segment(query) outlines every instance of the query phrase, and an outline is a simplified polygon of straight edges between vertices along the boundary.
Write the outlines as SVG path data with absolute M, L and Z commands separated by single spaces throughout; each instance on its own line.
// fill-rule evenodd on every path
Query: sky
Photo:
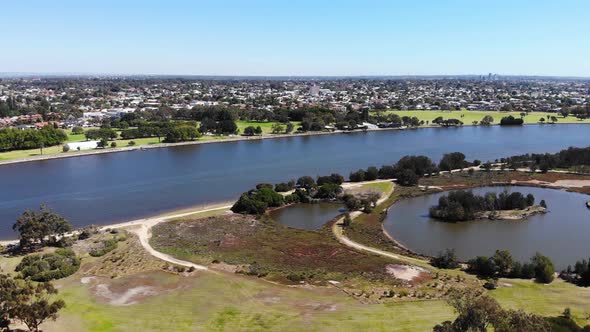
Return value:
M 427 75 L 459 75 L 496 73 L 502 75 L 537 75 L 590 77 L 590 1 L 586 0 L 388 0 L 337 0 L 160 0 L 20 0 L 1 2 L 0 72 L 46 73 L 132 74 L 290 76 Z

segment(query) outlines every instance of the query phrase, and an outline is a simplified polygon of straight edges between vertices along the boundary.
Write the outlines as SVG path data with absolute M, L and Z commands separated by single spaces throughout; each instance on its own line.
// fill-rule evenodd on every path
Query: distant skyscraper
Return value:
M 313 96 L 319 96 L 320 91 L 320 87 L 316 84 L 315 83 L 311 86 L 310 90 L 310 94 Z

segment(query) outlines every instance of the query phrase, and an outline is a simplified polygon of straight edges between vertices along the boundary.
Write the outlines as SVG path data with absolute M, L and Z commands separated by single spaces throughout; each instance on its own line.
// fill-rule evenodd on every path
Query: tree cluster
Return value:
M 550 169 L 557 168 L 568 168 L 578 166 L 586 166 L 590 165 L 590 147 L 580 148 L 570 147 L 554 154 L 545 153 L 547 154 L 529 154 L 513 156 L 502 160 L 504 162 L 508 163 L 508 168 L 529 167 L 533 166 L 544 172 Z
M 432 119 L 432 123 L 437 124 L 444 127 L 451 127 L 462 126 L 464 123 L 462 121 L 453 118 L 445 119 L 444 118 L 439 116 L 433 120 Z
M 590 286 L 590 260 L 586 260 L 584 259 L 575 263 L 574 267 L 568 266 L 566 270 L 565 270 L 560 273 L 560 277 L 565 280 L 576 284 L 580 286 L 586 287 Z
M 110 128 L 101 128 L 97 129 L 90 129 L 85 132 L 85 136 L 87 140 L 111 140 L 116 139 L 118 135 L 116 131 Z
M 445 171 L 450 171 L 456 169 L 462 169 L 471 165 L 465 159 L 465 155 L 460 152 L 454 152 L 452 153 L 444 154 L 438 166 L 440 170 Z
M 428 157 L 422 156 L 405 156 L 399 160 L 395 165 L 385 165 L 378 169 L 377 167 L 372 166 L 363 171 L 363 169 L 353 172 L 349 176 L 349 180 L 353 182 L 370 181 L 378 179 L 397 179 L 397 181 L 400 185 L 407 186 L 416 185 L 420 177 L 428 176 L 438 171 L 437 167 Z
M 502 118 L 499 124 L 503 126 L 510 125 L 522 125 L 524 122 L 525 121 L 521 118 L 516 118 L 511 115 Z
M 438 205 L 432 206 L 429 210 L 430 217 L 452 222 L 473 220 L 478 213 L 485 211 L 514 210 L 519 209 L 524 209 L 533 205 L 535 200 L 534 196 L 531 193 L 525 196 L 519 192 L 513 192 L 511 193 L 503 192 L 499 194 L 489 192 L 482 196 L 474 194 L 472 191 L 458 190 L 442 196 L 439 199 Z
M 468 261 L 468 271 L 481 277 L 490 278 L 515 278 L 528 279 L 535 278 L 536 281 L 542 283 L 549 283 L 553 281 L 555 272 L 553 263 L 549 258 L 537 252 L 531 259 L 529 263 L 522 263 L 515 261 L 509 251 L 505 250 L 497 250 L 494 255 L 490 257 L 484 256 L 479 256 Z
M 46 126 L 39 130 L 33 129 L 18 130 L 20 129 L 0 129 L 0 151 L 5 151 L 30 149 L 53 146 L 61 144 L 67 140 L 67 134 L 62 130 L 56 129 L 52 126 Z
M 272 184 L 258 184 L 255 189 L 242 194 L 232 208 L 232 211 L 238 213 L 260 215 L 264 213 L 268 208 L 279 207 L 285 204 L 296 203 L 308 203 L 320 200 L 335 200 L 341 197 L 343 190 L 340 185 L 343 183 L 344 179 L 340 174 L 334 173 L 327 176 L 319 176 L 316 181 L 312 176 L 303 176 L 295 181 L 292 180 L 286 183 L 279 183 L 274 185 L 274 190 Z M 294 193 L 284 196 L 278 192 L 287 192 L 295 189 Z

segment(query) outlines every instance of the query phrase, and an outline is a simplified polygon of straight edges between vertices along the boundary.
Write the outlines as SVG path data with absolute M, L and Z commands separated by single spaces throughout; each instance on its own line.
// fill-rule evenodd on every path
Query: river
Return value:
M 39 161 L 0 166 L 0 239 L 10 239 L 16 237 L 10 228 L 17 217 L 26 209 L 36 209 L 42 202 L 66 217 L 76 226 L 92 224 L 106 224 L 139 218 L 186 207 L 235 199 L 242 192 L 261 182 L 281 182 L 304 175 L 313 176 L 337 172 L 347 176 L 350 171 L 373 165 L 391 164 L 407 154 L 422 154 L 438 160 L 444 153 L 458 151 L 465 153 L 468 159 L 492 160 L 500 157 L 529 152 L 555 152 L 570 146 L 587 146 L 590 142 L 590 125 L 533 125 L 520 127 L 499 127 L 430 128 L 399 131 L 376 131 L 300 137 L 194 145 Z

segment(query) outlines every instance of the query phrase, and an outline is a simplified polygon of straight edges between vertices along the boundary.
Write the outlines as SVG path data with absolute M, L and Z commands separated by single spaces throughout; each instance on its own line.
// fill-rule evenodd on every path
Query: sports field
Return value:
M 394 113 L 401 117 L 405 116 L 416 117 L 421 120 L 430 122 L 438 117 L 443 117 L 444 119 L 453 118 L 461 120 L 466 125 L 471 125 L 475 121 L 480 122 L 486 115 L 490 115 L 494 119 L 493 124 L 499 124 L 502 117 L 511 115 L 516 118 L 521 118 L 520 112 L 479 111 L 470 111 L 466 110 L 452 111 L 439 111 L 419 110 L 397 111 L 389 110 L 391 111 L 383 111 L 384 114 Z M 582 121 L 573 116 L 569 116 L 565 118 L 556 113 L 538 112 L 531 112 L 523 117 L 525 124 L 536 124 L 540 123 L 540 119 L 544 118 L 546 123 L 553 116 L 557 117 L 557 124 L 570 123 L 590 123 L 590 119 L 586 119 Z M 370 112 L 374 115 L 378 112 Z

